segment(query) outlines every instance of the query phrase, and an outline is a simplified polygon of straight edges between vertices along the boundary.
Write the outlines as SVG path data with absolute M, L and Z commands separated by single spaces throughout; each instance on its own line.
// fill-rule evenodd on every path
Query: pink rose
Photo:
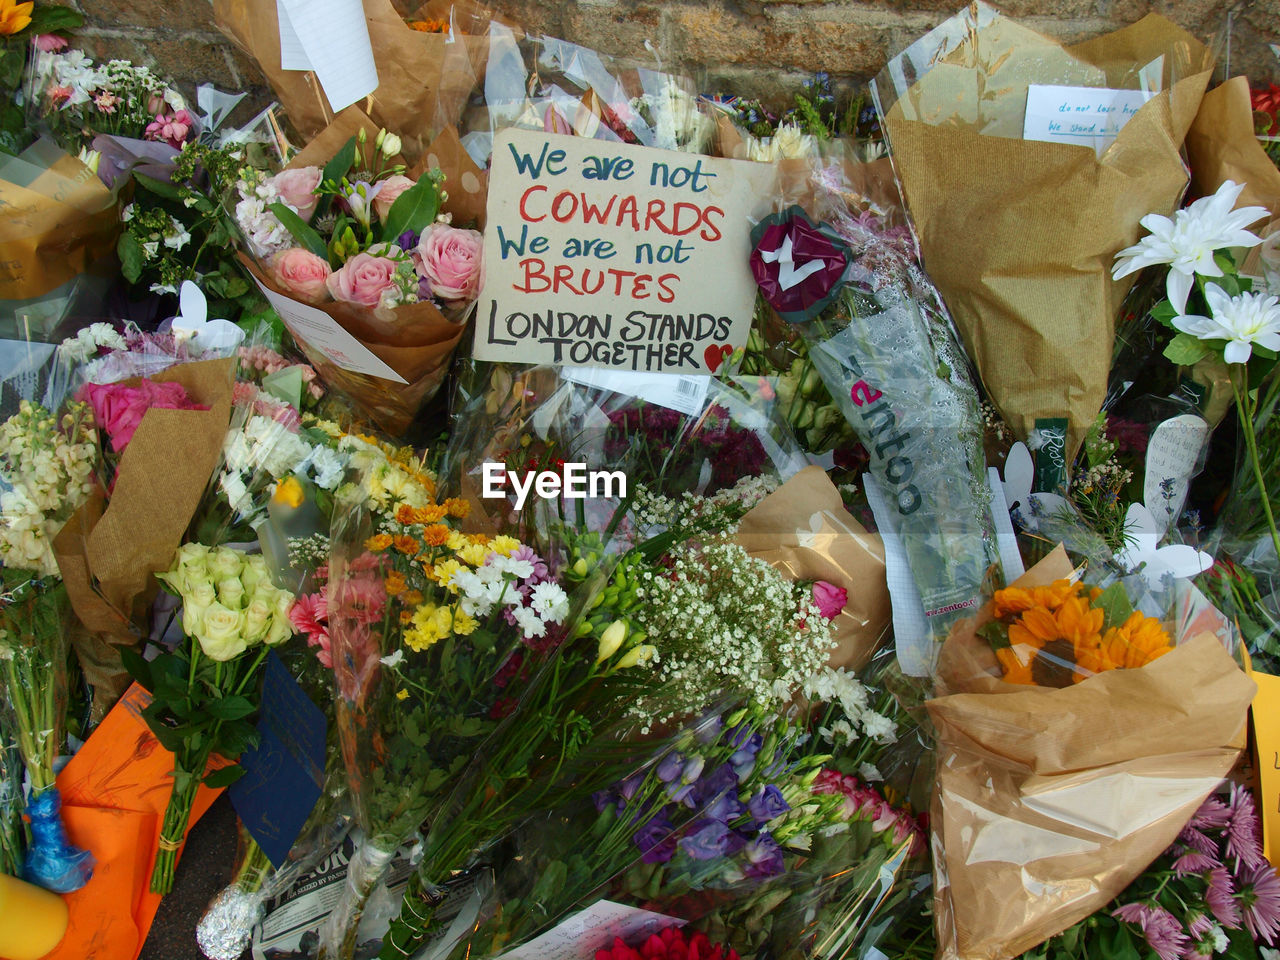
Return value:
M 818 607 L 823 617 L 829 620 L 835 619 L 843 610 L 847 602 L 847 591 L 828 582 L 820 580 L 813 583 L 813 601 Z
M 482 245 L 482 235 L 477 231 L 454 228 L 446 225 L 437 224 L 428 227 L 421 235 L 415 258 L 418 273 L 428 281 L 433 295 L 441 300 L 470 300 L 475 298 L 478 292 Z
M 277 282 L 292 294 L 311 303 L 320 303 L 327 299 L 326 281 L 332 272 L 326 260 L 306 250 L 299 248 L 290 248 L 276 254 L 271 263 L 271 270 Z
M 109 435 L 114 452 L 121 453 L 126 448 L 148 409 L 208 410 L 207 406 L 192 403 L 181 384 L 170 382 L 157 383 L 143 379 L 136 388 L 119 383 L 106 385 L 88 384 L 84 389 L 82 399 L 87 399 L 91 406 L 98 426 Z
M 351 258 L 337 271 L 329 275 L 325 281 L 330 294 L 337 300 L 373 307 L 378 306 L 383 291 L 394 286 L 397 263 L 393 260 L 364 253 L 360 253 Z
M 416 181 L 401 175 L 395 175 L 382 181 L 380 190 L 373 199 L 373 206 L 380 222 L 385 223 L 391 207 L 399 196 L 411 187 L 416 185 Z
M 322 171 L 318 167 L 308 166 L 299 168 L 282 170 L 270 179 L 269 184 L 279 194 L 285 203 L 296 210 L 300 218 L 305 221 L 309 220 L 320 198 L 314 193 L 321 183 Z

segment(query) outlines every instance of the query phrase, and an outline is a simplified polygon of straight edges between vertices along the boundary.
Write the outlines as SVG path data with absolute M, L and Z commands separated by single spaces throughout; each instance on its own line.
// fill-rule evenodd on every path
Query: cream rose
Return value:
M 402 175 L 395 175 L 381 181 L 381 188 L 372 201 L 374 209 L 381 223 L 385 223 L 391 207 L 399 196 L 411 187 L 416 185 L 414 180 Z
M 295 599 L 286 591 L 280 590 L 277 594 L 272 622 L 267 635 L 263 641 L 267 646 L 275 646 L 290 638 L 294 632 L 294 628 L 288 616 L 289 611 Z
M 273 611 L 272 606 L 259 597 L 255 597 L 245 609 L 245 633 L 247 640 L 251 643 L 256 643 L 262 641 L 267 633 Z
M 218 581 L 216 588 L 218 601 L 231 609 L 238 610 L 242 608 L 242 603 L 245 593 L 245 587 L 239 577 L 229 577 Z
M 320 199 L 315 193 L 321 182 L 322 172 L 318 167 L 309 166 L 300 168 L 282 170 L 267 182 L 281 197 L 286 204 L 295 209 L 299 216 L 305 221 L 309 220 Z
M 330 293 L 336 300 L 359 304 L 369 307 L 377 306 L 384 290 L 394 286 L 397 265 L 395 261 L 384 257 L 373 256 L 367 253 L 360 253 L 348 260 L 341 268 L 326 279 L 326 285 Z
M 474 299 L 478 292 L 483 238 L 478 231 L 461 229 L 436 223 L 422 232 L 416 252 L 415 261 L 418 273 L 428 281 L 433 295 L 439 299 L 453 301 Z
M 181 591 L 183 600 L 183 631 L 189 636 L 194 636 L 201 626 L 205 612 L 217 599 L 214 587 L 209 581 L 190 583 Z
M 204 653 L 211 659 L 221 662 L 227 661 L 244 652 L 248 646 L 243 634 L 244 617 L 242 613 L 230 609 L 219 603 L 215 602 L 205 610 L 200 627 L 194 634 Z
M 271 262 L 271 270 L 274 278 L 285 290 L 303 300 L 313 303 L 322 303 L 328 299 L 326 281 L 332 271 L 327 261 L 309 251 L 298 248 L 290 248 L 275 255 Z
M 207 567 L 211 580 L 218 581 L 239 576 L 244 565 L 243 555 L 234 549 L 223 547 L 214 552 L 207 560 Z

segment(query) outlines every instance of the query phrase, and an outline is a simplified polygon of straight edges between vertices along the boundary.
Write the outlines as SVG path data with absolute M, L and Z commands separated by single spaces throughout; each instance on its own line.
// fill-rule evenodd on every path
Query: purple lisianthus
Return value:
M 740 725 L 729 733 L 729 743 L 737 748 L 729 759 L 729 763 L 735 772 L 738 779 L 743 779 L 750 774 L 754 767 L 757 755 L 763 743 L 763 737 L 758 733 L 750 733 L 748 728 Z
M 744 872 L 748 878 L 763 879 L 781 874 L 786 869 L 782 850 L 769 832 L 763 832 L 745 845 L 744 852 L 749 864 Z
M 730 790 L 715 797 L 703 807 L 703 815 L 707 818 L 729 823 L 742 815 L 744 808 L 734 791 Z
M 659 764 L 656 771 L 657 778 L 665 783 L 672 783 L 680 777 L 685 761 L 683 755 L 678 752 L 673 752 L 665 757 Z
M 419 240 L 419 234 L 412 230 L 406 230 L 396 238 L 396 245 L 402 250 L 412 250 L 417 247 Z
M 690 833 L 679 841 L 680 846 L 687 855 L 696 860 L 707 860 L 734 854 L 745 845 L 745 841 L 723 822 L 703 818 L 693 823 Z
M 791 809 L 789 805 L 776 785 L 769 784 L 750 800 L 748 804 L 748 811 L 758 826 L 766 823 Z
M 739 778 L 730 764 L 722 764 L 710 774 L 700 779 L 695 786 L 695 798 L 700 805 L 706 805 L 723 796 L 732 796 L 737 799 Z
M 644 825 L 634 834 L 633 841 L 642 852 L 642 862 L 652 864 L 668 862 L 675 855 L 677 842 L 674 835 L 674 825 L 666 816 L 658 816 Z

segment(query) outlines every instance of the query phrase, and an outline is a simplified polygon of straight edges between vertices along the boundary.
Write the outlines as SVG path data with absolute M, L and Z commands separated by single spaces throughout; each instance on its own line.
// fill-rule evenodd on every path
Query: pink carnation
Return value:
M 117 383 L 104 385 L 87 384 L 81 396 L 91 404 L 97 425 L 109 435 L 114 452 L 122 453 L 130 441 L 148 409 L 207 410 L 207 406 L 194 403 L 187 395 L 185 390 L 179 383 L 142 380 L 137 387 Z

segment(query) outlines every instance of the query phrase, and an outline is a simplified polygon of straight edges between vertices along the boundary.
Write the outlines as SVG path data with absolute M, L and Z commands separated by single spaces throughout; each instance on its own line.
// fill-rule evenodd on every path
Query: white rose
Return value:
M 212 553 L 207 562 L 207 568 L 212 579 L 218 581 L 239 576 L 244 565 L 243 555 L 239 552 L 230 548 L 223 547 Z
M 267 634 L 273 610 L 271 605 L 256 596 L 245 609 L 245 634 L 249 643 L 256 643 L 264 640 Z
M 226 662 L 248 649 L 243 633 L 244 614 L 231 610 L 219 603 L 215 602 L 205 610 L 202 623 L 195 636 L 205 654 L 215 661 Z
M 242 601 L 246 591 L 245 586 L 239 577 L 229 577 L 218 581 L 217 586 L 217 598 L 220 603 L 233 610 L 239 610 L 243 607 Z

